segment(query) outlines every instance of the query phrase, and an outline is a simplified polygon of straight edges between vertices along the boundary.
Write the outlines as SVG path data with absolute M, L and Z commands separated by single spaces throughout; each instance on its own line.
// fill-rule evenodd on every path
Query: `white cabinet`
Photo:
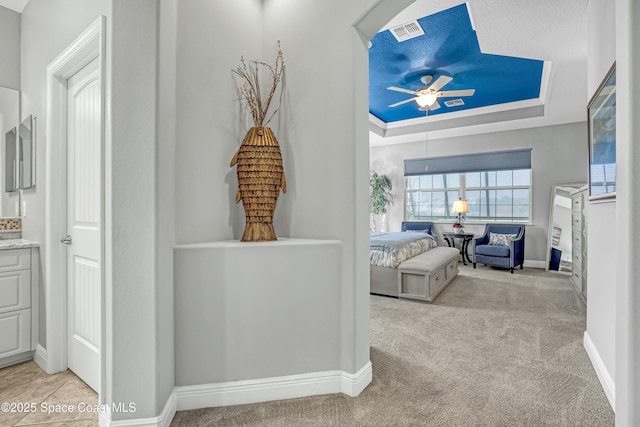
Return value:
M 4 313 L 0 313 L 0 358 L 2 359 L 21 354 L 30 351 L 31 347 L 31 309 L 26 309 L 22 310 L 14 311 Z
M 34 293 L 32 289 L 31 254 L 32 248 L 14 249 L 0 250 L 0 367 L 31 358 L 31 351 L 35 349 L 32 330 L 33 321 L 32 317 L 36 309 L 34 305 Z
M 587 297 L 587 249 L 588 187 L 584 186 L 571 193 L 572 201 L 572 239 L 573 243 L 572 250 L 572 276 L 571 281 L 578 292 L 585 301 Z

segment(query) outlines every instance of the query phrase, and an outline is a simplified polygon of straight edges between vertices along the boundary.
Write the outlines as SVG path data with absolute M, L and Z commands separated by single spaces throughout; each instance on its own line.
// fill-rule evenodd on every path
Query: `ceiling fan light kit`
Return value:
M 420 93 L 420 94 L 416 99 L 417 104 L 421 107 L 429 107 L 433 105 L 436 101 L 438 97 L 437 93 L 427 91 L 427 93 Z
M 417 90 L 406 89 L 392 86 L 386 89 L 390 90 L 410 94 L 415 96 L 388 106 L 393 108 L 415 100 L 419 107 L 419 111 L 425 111 L 438 109 L 442 107 L 436 100 L 441 97 L 450 97 L 471 96 L 475 94 L 475 89 L 470 89 L 446 91 L 439 90 L 453 80 L 453 77 L 442 75 L 432 84 L 428 86 L 434 77 L 426 75 L 420 79 L 426 86 L 422 87 Z

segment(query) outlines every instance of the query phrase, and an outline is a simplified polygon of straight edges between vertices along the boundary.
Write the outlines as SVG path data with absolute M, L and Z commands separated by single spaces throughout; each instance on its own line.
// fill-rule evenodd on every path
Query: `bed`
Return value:
M 371 233 L 370 240 L 370 293 L 398 297 L 398 265 L 405 261 L 429 250 L 437 246 L 437 240 L 433 232 L 433 222 L 402 222 L 402 232 L 390 233 Z

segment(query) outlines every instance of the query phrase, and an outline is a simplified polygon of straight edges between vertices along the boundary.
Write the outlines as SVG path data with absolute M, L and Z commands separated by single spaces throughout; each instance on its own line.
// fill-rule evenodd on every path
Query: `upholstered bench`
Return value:
M 420 300 L 430 302 L 453 280 L 458 273 L 458 260 L 460 253 L 458 249 L 446 247 L 437 247 L 408 260 L 402 263 L 398 267 L 398 296 L 401 298 L 407 298 Z

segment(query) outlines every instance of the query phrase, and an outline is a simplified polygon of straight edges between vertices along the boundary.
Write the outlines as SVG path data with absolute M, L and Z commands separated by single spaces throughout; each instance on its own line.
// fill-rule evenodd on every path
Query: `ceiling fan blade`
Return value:
M 440 91 L 438 94 L 439 97 L 449 97 L 466 96 L 470 96 L 474 95 L 475 91 L 475 89 L 468 89 L 464 90 L 460 90 L 444 91 Z
M 448 76 L 443 75 L 438 78 L 429 88 L 429 90 L 436 91 L 438 91 L 447 84 L 451 81 L 453 80 L 453 78 Z
M 405 93 L 413 95 L 417 95 L 417 93 L 416 91 L 402 88 L 391 86 L 386 89 L 404 93 Z
M 417 99 L 419 97 L 413 97 L 415 98 L 410 98 L 393 104 L 389 105 L 389 109 L 390 108 L 405 104 L 406 103 L 408 103 Z

